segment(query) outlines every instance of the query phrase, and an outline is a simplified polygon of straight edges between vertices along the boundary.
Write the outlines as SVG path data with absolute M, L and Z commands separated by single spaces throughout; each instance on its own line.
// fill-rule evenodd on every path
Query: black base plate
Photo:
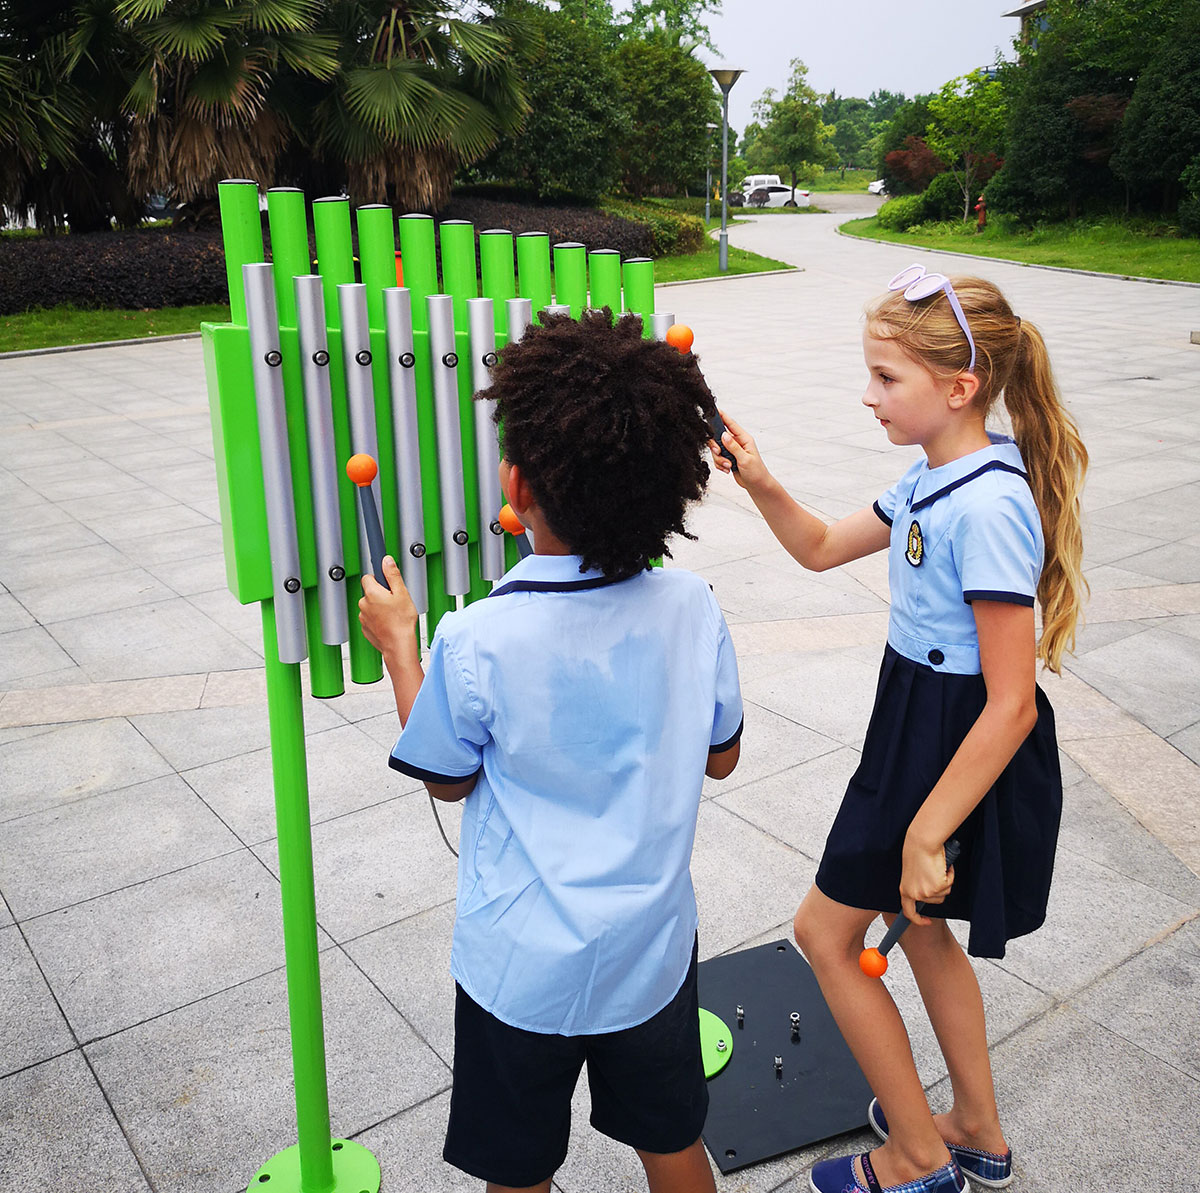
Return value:
M 835 1023 L 810 967 L 794 946 L 782 941 L 706 960 L 698 966 L 699 1004 L 720 1017 L 731 1029 L 734 1046 L 729 1064 L 709 1082 L 710 1106 L 702 1137 L 721 1173 L 727 1173 L 837 1135 L 867 1126 L 867 1106 L 873 1094 Z M 800 1014 L 799 1040 L 791 1039 L 790 1013 Z M 736 1006 L 744 1007 L 744 1023 L 738 1027 Z M 782 1058 L 781 1074 L 775 1074 L 775 1057 Z

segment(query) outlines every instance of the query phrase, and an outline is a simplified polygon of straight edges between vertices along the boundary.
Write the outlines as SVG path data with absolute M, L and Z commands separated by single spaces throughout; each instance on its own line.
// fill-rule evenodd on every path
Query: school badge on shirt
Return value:
M 924 550 L 922 531 L 918 521 L 913 519 L 908 533 L 905 557 L 911 566 L 918 567 L 922 563 Z

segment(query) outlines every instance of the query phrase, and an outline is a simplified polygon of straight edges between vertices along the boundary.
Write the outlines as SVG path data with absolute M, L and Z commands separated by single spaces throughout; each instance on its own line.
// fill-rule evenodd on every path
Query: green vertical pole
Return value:
M 590 287 L 590 306 L 595 309 L 610 308 L 616 320 L 622 313 L 621 266 L 620 254 L 615 250 L 603 249 L 592 251 L 589 255 Z
M 432 399 L 432 383 L 428 347 L 428 318 L 427 297 L 438 292 L 436 249 L 433 220 L 429 216 L 413 214 L 401 217 L 398 224 L 406 287 L 411 291 L 415 350 L 418 417 L 420 445 L 422 496 L 426 527 L 425 541 L 429 549 L 426 558 L 429 602 L 427 626 L 430 639 L 442 615 L 454 609 L 454 600 L 445 594 L 444 568 L 441 554 L 442 528 L 437 462 L 435 420 Z
M 295 331 L 297 322 L 294 277 L 311 273 L 306 209 L 303 191 L 295 188 L 273 188 L 267 196 L 276 302 L 281 332 L 281 343 L 294 346 L 297 342 Z M 340 647 L 323 643 L 317 589 L 310 585 L 304 591 L 311 691 L 316 698 L 334 698 L 345 691 Z M 304 417 L 292 418 L 289 404 L 289 434 L 298 530 L 303 573 L 309 574 L 309 562 L 314 560 L 314 534 Z M 289 367 L 284 379 L 294 382 L 289 388 L 294 393 L 300 383 Z M 290 366 L 295 353 L 285 353 L 285 360 Z
M 541 232 L 529 232 L 518 235 L 516 242 L 520 291 L 520 297 L 531 299 L 534 319 L 538 319 L 539 313 L 551 304 L 551 290 L 548 234 Z
M 562 242 L 554 246 L 554 282 L 556 303 L 570 306 L 570 315 L 577 320 L 587 304 L 586 251 L 584 244 L 576 242 Z
M 652 338 L 652 328 L 649 316 L 654 313 L 654 272 L 653 261 L 648 258 L 636 258 L 625 261 L 623 271 L 624 304 L 626 311 L 635 313 L 642 317 L 644 326 L 643 334 L 647 338 Z
M 242 264 L 264 261 L 264 253 L 257 183 L 248 180 L 230 179 L 219 183 L 219 204 L 222 226 L 231 314 L 231 323 L 244 327 L 247 323 L 246 306 L 242 280 Z
M 299 665 L 279 662 L 273 601 L 262 601 L 262 614 L 270 738 L 274 786 L 289 1014 L 292 1048 L 302 1189 L 326 1191 L 334 1187 L 321 994 L 305 740 Z
M 507 341 L 508 329 L 506 300 L 516 297 L 513 236 L 510 231 L 499 229 L 488 229 L 481 233 L 479 239 L 482 291 L 483 295 L 493 299 L 495 327 L 498 347 Z
M 350 457 L 349 417 L 346 403 L 345 380 L 342 362 L 342 333 L 337 292 L 337 285 L 356 282 L 351 240 L 349 202 L 344 196 L 315 200 L 312 210 L 319 270 L 322 280 L 331 364 L 330 379 L 333 396 L 334 429 L 339 467 L 339 486 L 349 628 L 349 650 L 352 681 L 360 684 L 377 682 L 382 676 L 382 658 L 363 635 L 358 619 L 358 601 L 361 596 L 361 576 L 368 564 L 359 559 L 359 537 L 357 519 L 357 491 L 344 473 L 344 464 Z
M 468 324 L 466 301 L 478 296 L 474 225 L 462 220 L 449 220 L 440 224 L 442 280 L 442 291 L 452 297 L 456 337 L 465 332 Z

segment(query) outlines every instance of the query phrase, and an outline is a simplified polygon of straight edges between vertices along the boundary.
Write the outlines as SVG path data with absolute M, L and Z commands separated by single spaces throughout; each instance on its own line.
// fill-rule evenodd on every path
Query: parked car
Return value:
M 882 195 L 886 193 L 885 181 L 882 179 L 871 181 L 868 185 L 868 192 L 872 194 Z
M 746 196 L 746 201 L 749 206 L 761 208 L 766 207 L 794 207 L 810 205 L 810 191 L 791 188 L 782 184 L 771 184 L 752 189 Z

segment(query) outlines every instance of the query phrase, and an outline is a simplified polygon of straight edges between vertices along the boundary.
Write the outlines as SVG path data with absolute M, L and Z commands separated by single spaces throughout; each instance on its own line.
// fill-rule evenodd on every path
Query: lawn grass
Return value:
M 1200 283 L 1200 239 L 1178 237 L 1167 225 L 1114 219 L 1085 219 L 1024 230 L 994 219 L 982 233 L 975 233 L 975 224 L 954 222 L 922 225 L 900 233 L 881 228 L 875 217 L 840 225 L 844 233 L 919 247 L 941 249 L 1006 260 L 1131 276 Z
M 807 189 L 814 193 L 850 193 L 857 192 L 866 193 L 868 184 L 877 177 L 873 171 L 865 169 L 847 169 L 843 177 L 837 170 L 827 171 L 813 182 L 801 184 L 801 189 Z
M 713 240 L 709 245 L 695 253 L 661 258 L 655 261 L 655 282 L 665 282 L 688 281 L 720 276 L 719 266 L 719 245 Z M 728 250 L 728 272 L 723 276 L 794 268 L 785 263 L 730 246 Z
M 15 351 L 196 332 L 203 321 L 228 322 L 229 307 L 223 303 L 151 310 L 82 309 L 68 305 L 0 317 L 0 352 Z

